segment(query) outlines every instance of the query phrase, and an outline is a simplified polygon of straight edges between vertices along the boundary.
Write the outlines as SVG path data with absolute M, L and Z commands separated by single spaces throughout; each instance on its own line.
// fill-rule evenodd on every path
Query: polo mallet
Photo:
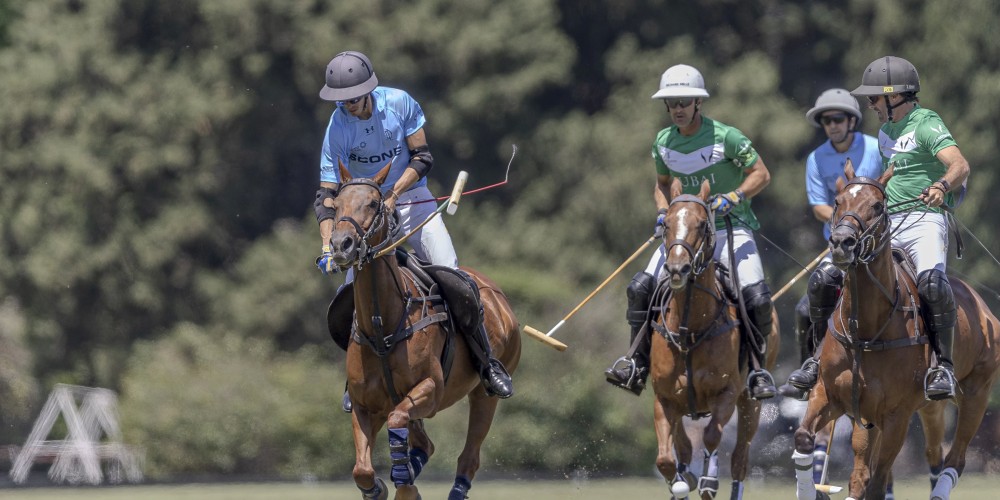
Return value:
M 834 435 L 836 427 L 836 418 L 830 423 L 830 435 L 826 455 L 824 458 L 821 475 L 821 484 L 816 485 L 816 489 L 817 491 L 829 494 L 836 494 L 843 490 L 843 488 L 839 486 L 834 486 L 827 484 L 829 458 L 833 448 L 834 440 Z
M 443 211 L 447 211 L 449 215 L 453 215 L 457 211 L 459 200 L 469 175 L 466 171 L 460 171 L 450 197 L 445 201 L 431 214 L 427 218 L 411 231 L 397 240 L 387 247 L 376 254 L 376 258 L 381 257 L 393 251 Z
M 830 249 L 829 247 L 821 253 L 802 270 L 797 274 L 777 292 L 771 297 L 772 302 L 776 300 L 788 290 L 792 285 L 818 265 L 820 261 L 830 253 Z
M 588 302 L 629 264 L 645 251 L 653 242 L 657 238 L 651 237 L 624 262 L 580 303 L 551 329 L 546 333 L 526 325 L 523 327 L 522 331 L 530 336 L 543 343 L 547 344 L 560 351 L 564 351 L 567 347 L 567 345 L 553 338 L 552 335 L 561 327 Z

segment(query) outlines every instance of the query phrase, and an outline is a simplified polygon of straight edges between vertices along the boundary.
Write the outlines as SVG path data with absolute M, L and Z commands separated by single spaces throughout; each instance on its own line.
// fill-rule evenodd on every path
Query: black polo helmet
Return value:
M 338 54 L 328 63 L 325 75 L 325 85 L 318 94 L 322 99 L 330 101 L 345 101 L 366 95 L 376 88 L 378 81 L 368 57 L 357 51 L 346 51 Z
M 908 60 L 894 56 L 885 56 L 874 61 L 868 65 L 862 76 L 862 83 L 851 94 L 857 96 L 868 96 L 897 94 L 909 92 L 918 92 L 920 88 L 919 77 L 916 69 Z

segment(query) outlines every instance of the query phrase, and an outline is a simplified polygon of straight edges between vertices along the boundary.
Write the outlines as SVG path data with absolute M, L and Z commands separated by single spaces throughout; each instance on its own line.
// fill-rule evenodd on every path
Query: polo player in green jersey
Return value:
M 752 231 L 759 230 L 759 223 L 751 208 L 750 198 L 762 191 L 770 181 L 769 171 L 749 140 L 738 129 L 703 116 L 701 110 L 703 100 L 709 97 L 701 73 L 689 65 L 675 65 L 665 71 L 653 99 L 662 99 L 674 124 L 658 133 L 652 148 L 652 154 L 657 173 L 654 199 L 658 212 L 655 229 L 660 233 L 670 199 L 670 186 L 675 180 L 681 184 L 683 193 L 697 195 L 703 181 L 708 180 L 714 195 L 710 206 L 716 215 L 716 245 L 713 258 L 727 268 L 732 269 L 724 216 L 731 215 L 737 275 L 751 325 L 765 338 L 772 328 L 772 303 Z M 626 290 L 628 302 L 626 318 L 631 328 L 632 345 L 646 322 L 650 299 L 662 274 L 666 256 L 661 244 L 644 271 L 636 274 Z M 650 366 L 650 340 L 647 334 L 640 340 L 635 352 L 618 359 L 604 374 L 611 384 L 630 390 L 637 395 L 644 389 Z M 763 368 L 752 372 L 748 380 L 751 396 L 756 399 L 772 398 L 776 392 L 771 375 Z M 755 353 L 760 356 L 762 366 L 763 353 Z
M 925 380 L 925 391 L 927 399 L 936 400 L 954 398 L 956 385 L 952 360 L 954 327 L 956 323 L 956 307 L 952 288 L 945 273 L 948 241 L 948 224 L 942 205 L 955 206 L 970 172 L 970 167 L 945 124 L 937 113 L 921 106 L 917 97 L 920 86 L 917 70 L 909 61 L 895 56 L 886 56 L 873 61 L 864 71 L 861 84 L 851 94 L 865 97 L 883 124 L 879 132 L 879 146 L 883 161 L 894 172 L 885 189 L 893 229 L 891 245 L 906 251 L 916 267 L 921 309 L 939 360 L 938 366 L 929 368 Z M 919 202 L 905 203 L 916 198 Z

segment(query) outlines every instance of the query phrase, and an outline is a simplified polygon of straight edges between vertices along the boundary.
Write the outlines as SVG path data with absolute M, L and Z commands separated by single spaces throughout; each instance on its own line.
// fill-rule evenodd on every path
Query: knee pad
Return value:
M 742 293 L 747 312 L 750 316 L 750 320 L 761 330 L 761 334 L 766 336 L 770 332 L 771 318 L 773 307 L 769 288 L 763 280 L 756 283 L 748 285 L 742 289 Z
M 953 290 L 945 273 L 936 269 L 930 269 L 920 273 L 917 280 L 918 294 L 922 302 L 925 318 L 935 330 L 953 327 L 956 322 L 956 308 Z
M 652 275 L 643 271 L 636 274 L 632 279 L 626 290 L 628 306 L 626 318 L 630 325 L 635 326 L 641 326 L 645 321 L 651 297 L 655 289 L 655 280 Z
M 830 262 L 822 262 L 810 275 L 807 294 L 808 298 L 810 320 L 814 323 L 824 323 L 829 317 L 835 308 L 844 279 L 843 272 Z

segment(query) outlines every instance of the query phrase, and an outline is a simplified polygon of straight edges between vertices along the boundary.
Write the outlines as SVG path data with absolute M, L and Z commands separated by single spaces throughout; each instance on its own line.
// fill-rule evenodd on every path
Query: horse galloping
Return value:
M 670 278 L 661 282 L 653 296 L 652 322 L 651 375 L 655 395 L 654 422 L 658 443 L 657 468 L 670 485 L 674 498 L 683 499 L 695 485 L 693 476 L 688 470 L 692 457 L 692 445 L 683 427 L 683 417 L 687 415 L 696 419 L 710 415 L 711 419 L 704 431 L 704 470 L 697 483 L 701 498 L 709 500 L 715 497 L 719 487 L 718 447 L 722 440 L 723 428 L 738 410 L 737 439 L 731 460 L 732 484 L 732 499 L 741 500 L 748 469 L 749 446 L 759 424 L 761 402 L 751 399 L 746 382 L 750 367 L 744 360 L 751 354 L 743 351 L 737 309 L 718 277 L 714 260 L 715 228 L 713 213 L 708 207 L 709 185 L 705 180 L 698 196 L 683 195 L 675 184 L 665 219 L 664 241 L 667 248 L 664 269 Z M 772 313 L 773 329 L 765 334 L 767 346 L 766 367 L 773 370 L 778 352 L 778 321 L 776 313 Z
M 487 394 L 474 367 L 464 336 L 454 334 L 456 319 L 450 318 L 447 308 L 455 305 L 434 294 L 437 285 L 423 286 L 414 271 L 402 266 L 395 255 L 376 256 L 390 241 L 390 215 L 385 207 L 381 186 L 388 174 L 389 164 L 372 178 L 352 178 L 341 163 L 342 184 L 334 203 L 336 219 L 331 240 L 334 262 L 341 268 L 354 267 L 353 299 L 355 306 L 352 340 L 347 347 L 348 392 L 353 403 L 352 422 L 356 456 L 353 477 L 365 500 L 386 500 L 389 490 L 373 469 L 371 455 L 376 433 L 387 423 L 392 470 L 391 477 L 396 486 L 396 500 L 409 500 L 421 498 L 414 482 L 435 449 L 421 422 L 466 397 L 470 403 L 466 443 L 458 459 L 455 483 L 448 499 L 463 500 L 480 465 L 480 449 L 494 418 L 498 399 Z M 521 347 L 517 320 L 502 290 L 494 283 L 474 270 L 461 268 L 475 282 L 482 305 L 482 320 L 494 355 L 513 373 L 519 361 Z
M 988 309 L 979 295 L 962 281 L 951 277 L 957 311 L 954 346 L 954 368 L 959 388 L 956 398 L 958 417 L 954 439 L 948 455 L 942 459 L 941 445 L 944 437 L 944 401 L 928 403 L 924 394 L 925 372 L 934 360 L 920 308 L 915 279 L 893 254 L 884 186 L 893 174 L 892 166 L 876 180 L 856 176 L 849 161 L 845 169 L 846 182 L 839 180 L 830 241 L 833 263 L 845 271 L 844 290 L 829 323 L 820 356 L 819 380 L 810 395 L 807 409 L 795 434 L 795 453 L 798 500 L 829 497 L 814 490 L 811 469 L 815 433 L 845 412 L 854 420 L 853 446 L 855 463 L 849 486 L 851 499 L 885 499 L 886 484 L 894 461 L 903 444 L 911 415 L 917 410 L 924 426 L 927 459 L 941 479 L 932 479 L 932 499 L 947 500 L 964 467 L 966 450 L 981 422 L 1000 363 L 1000 322 Z

